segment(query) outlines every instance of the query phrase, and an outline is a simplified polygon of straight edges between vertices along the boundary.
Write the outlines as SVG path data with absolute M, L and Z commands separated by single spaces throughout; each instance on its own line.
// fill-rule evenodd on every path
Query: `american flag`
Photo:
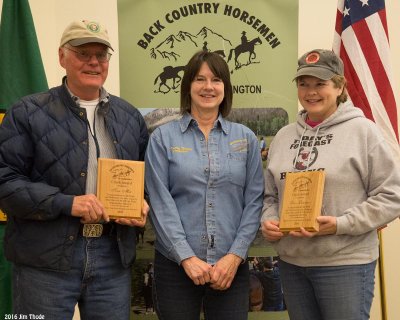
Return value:
M 388 142 L 398 150 L 399 135 L 398 118 L 391 71 L 390 60 L 389 40 L 384 0 L 339 0 L 338 2 L 333 49 L 343 60 L 345 68 L 345 76 L 348 82 L 348 92 L 354 105 L 362 109 L 366 117 L 376 122 Z

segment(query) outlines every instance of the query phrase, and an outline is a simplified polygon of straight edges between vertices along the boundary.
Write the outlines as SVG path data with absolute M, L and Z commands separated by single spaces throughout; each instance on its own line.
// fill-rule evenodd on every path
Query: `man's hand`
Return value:
M 102 220 L 109 222 L 109 218 L 105 211 L 103 206 L 94 194 L 89 194 L 87 195 L 75 196 L 73 201 L 71 213 L 72 216 L 81 218 L 81 223 L 97 223 Z
M 115 222 L 119 224 L 126 225 L 133 227 L 137 226 L 138 227 L 144 227 L 146 223 L 149 210 L 149 206 L 146 200 L 144 200 L 142 210 L 142 217 L 141 219 L 137 219 L 121 218 L 115 220 Z

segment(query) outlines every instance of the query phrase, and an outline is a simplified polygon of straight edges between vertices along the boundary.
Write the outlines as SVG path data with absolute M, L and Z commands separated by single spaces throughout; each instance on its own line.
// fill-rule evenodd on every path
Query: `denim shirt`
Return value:
M 156 232 L 156 249 L 166 257 L 180 264 L 182 260 L 195 256 L 210 264 L 214 264 L 226 254 L 232 253 L 244 259 L 246 258 L 248 249 L 258 230 L 263 198 L 264 182 L 261 157 L 259 152 L 257 138 L 251 130 L 243 125 L 227 121 L 220 115 L 214 124 L 207 142 L 197 123 L 188 113 L 179 120 L 173 121 L 159 127 L 152 133 L 145 156 L 146 168 L 146 186 L 150 201 L 151 210 L 150 217 Z

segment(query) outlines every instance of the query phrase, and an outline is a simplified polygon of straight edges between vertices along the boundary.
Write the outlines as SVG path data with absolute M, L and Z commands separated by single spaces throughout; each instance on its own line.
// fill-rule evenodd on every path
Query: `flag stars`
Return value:
M 350 8 L 345 7 L 343 11 L 343 16 L 345 17 L 349 15 L 351 14 L 349 14 Z
M 368 1 L 370 0 L 358 0 L 362 3 L 362 7 L 366 6 L 370 6 L 369 5 Z

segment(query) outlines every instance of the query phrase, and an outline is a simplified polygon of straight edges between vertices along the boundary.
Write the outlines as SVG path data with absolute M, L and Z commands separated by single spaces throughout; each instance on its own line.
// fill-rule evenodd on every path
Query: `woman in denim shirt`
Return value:
M 158 127 L 151 136 L 146 155 L 146 186 L 151 202 L 151 220 L 156 232 L 156 245 L 154 279 L 154 303 L 159 319 L 184 320 L 199 319 L 202 306 L 207 319 L 247 319 L 248 303 L 248 267 L 245 261 L 248 249 L 258 230 L 263 194 L 263 173 L 257 138 L 251 130 L 240 124 L 230 122 L 225 119 L 231 111 L 233 94 L 228 65 L 218 54 L 203 51 L 195 54 L 186 67 L 181 86 L 181 118 Z

